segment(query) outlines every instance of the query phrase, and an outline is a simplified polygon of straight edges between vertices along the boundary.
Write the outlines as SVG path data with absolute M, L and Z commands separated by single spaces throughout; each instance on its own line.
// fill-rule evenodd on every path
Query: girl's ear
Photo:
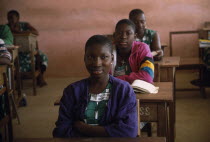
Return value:
M 135 33 L 134 36 L 135 40 L 137 37 L 137 33 Z
M 112 64 L 114 61 L 114 56 L 112 52 L 111 56 Z

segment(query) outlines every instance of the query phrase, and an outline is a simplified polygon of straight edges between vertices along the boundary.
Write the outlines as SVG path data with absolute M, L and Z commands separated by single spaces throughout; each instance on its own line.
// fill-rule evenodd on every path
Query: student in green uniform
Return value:
M 137 36 L 136 40 L 139 41 L 143 42 L 149 45 L 150 47 L 150 49 L 154 57 L 154 60 L 161 60 L 162 56 L 163 56 L 163 52 L 161 48 L 160 38 L 158 33 L 156 31 L 149 29 L 146 28 L 146 18 L 144 12 L 140 9 L 133 9 L 129 14 L 129 19 L 134 22 L 134 23 L 136 26 L 136 36 Z
M 12 32 L 13 33 L 17 33 L 15 34 L 22 33 L 31 33 L 37 35 L 39 34 L 37 30 L 30 24 L 27 22 L 19 22 L 20 16 L 19 12 L 15 10 L 12 10 L 7 13 L 8 25 L 10 28 Z M 44 72 L 45 72 L 48 65 L 48 59 L 46 55 L 40 50 L 37 51 L 39 52 L 35 55 L 36 59 L 36 68 L 38 71 L 39 69 L 41 73 L 38 77 L 38 78 L 37 82 L 40 87 L 47 85 L 47 84 L 44 78 Z M 20 69 L 23 72 L 27 72 L 31 71 L 31 66 L 29 65 L 30 61 L 30 54 L 26 53 L 19 53 Z

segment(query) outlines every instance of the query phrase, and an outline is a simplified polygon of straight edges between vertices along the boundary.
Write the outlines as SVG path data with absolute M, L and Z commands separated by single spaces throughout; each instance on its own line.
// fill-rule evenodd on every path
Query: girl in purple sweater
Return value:
M 109 72 L 113 62 L 112 45 L 111 41 L 107 38 L 103 36 L 99 35 L 95 35 L 90 38 L 87 42 L 85 46 L 85 52 L 84 59 L 86 67 L 90 75 L 90 77 L 74 83 L 65 88 L 60 103 L 59 115 L 58 119 L 56 123 L 56 127 L 53 132 L 54 137 L 121 137 L 136 137 L 138 128 L 137 123 L 136 96 L 128 83 L 122 80 L 115 78 L 109 74 Z

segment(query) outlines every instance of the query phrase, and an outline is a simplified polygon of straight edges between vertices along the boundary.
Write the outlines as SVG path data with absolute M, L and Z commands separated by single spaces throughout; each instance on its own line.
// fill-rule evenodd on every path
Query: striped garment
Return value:
M 12 58 L 12 57 L 10 53 L 5 46 L 3 42 L 3 45 L 1 42 L 0 45 L 0 58 L 8 58 L 11 62 Z M 3 40 L 1 39 L 0 39 L 1 41 Z
M 124 80 L 130 83 L 131 84 L 134 80 L 138 79 L 143 80 L 150 83 L 153 83 L 154 73 L 154 63 L 152 55 L 148 45 L 144 43 L 138 41 L 134 41 L 132 45 L 132 47 L 131 54 L 129 58 L 129 62 L 131 69 L 132 72 L 131 73 L 119 76 L 116 77 L 123 80 Z M 116 69 L 114 65 L 114 70 Z M 116 53 L 115 57 L 117 55 Z M 113 64 L 116 65 L 116 63 Z M 117 59 L 116 57 L 115 59 Z M 117 62 L 116 60 L 115 62 Z
M 146 72 L 153 78 L 154 78 L 154 63 L 153 59 L 149 57 L 145 57 L 140 66 L 140 69 L 138 70 L 142 70 Z

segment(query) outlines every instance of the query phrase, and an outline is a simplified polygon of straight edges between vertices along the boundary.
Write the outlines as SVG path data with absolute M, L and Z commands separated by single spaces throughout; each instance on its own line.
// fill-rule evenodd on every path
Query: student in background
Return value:
M 24 33 L 31 33 L 37 35 L 39 34 L 37 30 L 27 22 L 21 22 L 19 21 L 20 17 L 20 15 L 17 10 L 12 10 L 7 13 L 8 25 L 13 33 L 17 34 Z M 44 79 L 44 72 L 45 72 L 48 65 L 48 59 L 46 55 L 44 53 L 37 49 L 38 51 L 39 52 L 35 55 L 36 59 L 36 68 L 38 71 L 39 69 L 41 73 L 38 77 L 38 78 L 37 82 L 40 87 L 47 85 L 46 81 Z M 22 72 L 26 72 L 31 71 L 31 68 L 29 64 L 30 60 L 30 55 L 27 53 L 20 53 L 19 56 L 20 65 L 20 69 Z
M 133 9 L 129 14 L 129 19 L 134 22 L 134 23 L 136 26 L 136 36 L 137 36 L 136 40 L 143 42 L 149 45 L 151 51 L 153 56 L 154 56 L 154 60 L 161 60 L 163 55 L 163 52 L 161 48 L 160 38 L 158 33 L 156 31 L 149 29 L 146 28 L 146 19 L 144 13 L 141 9 Z
M 12 33 L 10 29 L 7 25 L 0 25 L 0 39 L 2 39 L 6 45 L 12 45 L 13 43 L 13 37 Z
M 139 41 L 135 41 L 136 36 L 135 31 L 136 31 L 135 26 L 135 24 L 131 21 L 127 19 L 122 19 L 116 24 L 114 36 L 114 43 L 116 47 L 116 63 L 114 63 L 114 69 L 113 74 L 118 78 L 126 81 L 130 83 L 131 84 L 134 80 L 138 79 L 143 80 L 150 83 L 153 83 L 154 73 L 154 69 L 153 58 L 149 48 L 148 45 Z
M 111 41 L 108 38 L 101 35 L 95 35 L 88 39 L 85 46 L 85 52 L 84 59 L 86 67 L 90 75 L 90 77 L 74 83 L 65 88 L 61 99 L 58 119 L 56 123 L 56 127 L 53 132 L 53 137 L 85 137 L 83 136 L 92 137 L 137 137 L 137 127 L 136 96 L 128 83 L 122 80 L 115 78 L 109 74 L 109 72 L 113 62 L 112 45 Z

